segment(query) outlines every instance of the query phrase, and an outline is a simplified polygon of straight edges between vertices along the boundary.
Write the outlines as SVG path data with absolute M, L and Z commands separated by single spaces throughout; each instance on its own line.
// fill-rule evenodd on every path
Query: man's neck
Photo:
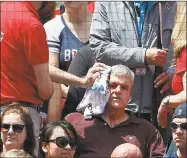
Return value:
M 130 115 L 128 115 L 123 111 L 125 110 L 119 109 L 113 109 L 109 108 L 111 109 L 106 109 L 105 113 L 102 115 L 102 117 L 108 124 L 111 128 L 112 128 L 127 120 L 128 120 L 129 116 Z
M 85 22 L 89 21 L 86 19 L 89 19 L 90 20 L 92 16 L 93 15 L 87 12 L 87 8 L 84 6 L 83 6 L 77 11 L 70 11 L 67 13 L 66 11 L 63 15 L 63 16 L 66 20 L 67 21 L 74 23 L 78 23 Z
M 186 158 L 186 153 L 187 155 L 186 150 L 187 149 L 178 149 L 177 152 L 177 156 L 180 158 Z
M 30 3 L 32 3 L 36 10 L 37 10 L 41 7 L 42 3 L 42 1 L 33 1 Z

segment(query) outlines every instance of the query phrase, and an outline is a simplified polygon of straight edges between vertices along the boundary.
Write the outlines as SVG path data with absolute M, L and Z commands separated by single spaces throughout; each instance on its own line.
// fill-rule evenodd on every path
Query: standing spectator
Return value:
M 37 10 L 38 14 L 39 14 L 41 23 L 43 24 L 52 19 L 55 13 L 56 3 L 55 1 L 42 1 L 41 7 Z
M 94 56 L 91 50 L 89 45 L 85 45 L 87 46 L 82 47 L 76 54 L 69 67 L 68 72 L 77 76 L 81 77 L 85 76 L 90 68 L 94 65 L 95 61 Z M 70 86 L 68 90 L 67 98 L 66 99 L 62 113 L 62 117 L 63 117 L 70 113 L 75 112 L 76 112 L 76 108 L 83 98 L 83 97 L 85 93 L 86 89 L 81 87 L 76 87 Z
M 3 146 L 3 147 L 0 152 L 1 152 L 1 157 L 4 157 L 4 154 L 8 151 L 12 149 L 18 149 L 23 150 L 32 156 L 34 156 L 35 140 L 33 129 L 33 123 L 30 116 L 29 110 L 19 104 L 14 104 L 7 106 L 7 107 L 2 114 L 1 117 L 0 121 L 1 125 L 1 138 Z
M 159 124 L 163 127 L 165 127 L 167 123 L 167 112 L 169 108 L 172 109 L 176 108 L 178 105 L 187 101 L 186 96 L 187 95 L 186 90 L 186 52 L 187 48 L 186 46 L 187 42 L 186 37 L 186 2 L 177 2 L 177 10 L 175 18 L 175 22 L 172 34 L 172 42 L 174 50 L 176 61 L 176 67 L 172 82 L 172 89 L 175 94 L 176 95 L 170 95 L 164 98 L 160 105 L 160 107 L 158 113 L 158 120 Z M 163 72 L 156 80 L 156 85 L 159 85 L 164 78 L 163 77 Z
M 40 122 L 39 109 L 43 102 L 43 100 L 46 100 L 50 98 L 53 92 L 53 87 L 51 79 L 49 75 L 49 67 L 48 63 L 49 57 L 45 31 L 40 21 L 40 17 L 37 10 L 40 10 L 44 3 L 42 1 L 38 2 L 3 2 L 1 5 L 1 102 L 0 100 L 1 108 L 2 112 L 10 102 L 20 102 L 23 106 L 28 107 L 34 124 L 34 132 L 37 141 L 39 137 Z M 38 140 L 36 143 L 36 149 L 35 153 L 37 157 Z
M 95 2 L 95 11 L 93 15 L 90 33 L 90 46 L 93 51 L 94 49 L 94 54 L 98 62 L 102 62 L 108 65 L 122 64 L 127 66 L 135 72 L 135 78 L 134 85 L 132 91 L 132 97 L 126 108 L 132 111 L 136 112 L 136 115 L 147 120 L 151 120 L 152 101 L 153 83 L 153 78 L 154 70 L 155 66 L 165 67 L 164 66 L 170 64 L 170 59 L 173 53 L 169 50 L 169 55 L 165 50 L 159 49 L 161 42 L 160 37 L 159 2 L 157 1 L 152 1 L 130 2 L 120 1 L 116 2 L 112 1 L 113 2 Z M 174 7 L 175 2 L 161 2 L 162 6 L 163 30 L 161 30 L 163 39 L 162 44 L 164 48 L 170 48 L 170 35 L 172 30 L 173 24 L 173 13 Z
M 3 2 L 1 5 L 1 50 L 2 48 L 1 56 L 2 54 L 1 63 L 1 105 L 9 103 L 13 101 L 21 101 L 25 102 L 30 103 L 33 108 L 37 108 L 38 106 L 42 104 L 43 100 L 49 99 L 53 92 L 53 86 L 49 75 L 48 60 L 48 51 L 47 47 L 45 31 L 42 25 L 39 20 L 39 16 L 36 10 L 41 7 L 41 2 Z M 11 12 L 8 10 L 11 9 Z
M 91 2 L 74 2 L 76 1 L 69 2 L 65 1 L 61 6 L 61 15 L 56 17 L 48 22 L 44 25 L 47 37 L 47 41 L 49 49 L 49 63 L 54 66 L 62 70 L 67 71 L 70 64 L 75 55 L 80 48 L 88 44 L 90 26 L 92 15 L 91 13 L 87 12 L 87 4 Z M 49 103 L 48 112 L 51 116 L 54 112 L 56 116 L 56 120 L 60 119 L 60 114 L 62 113 L 56 113 L 56 111 L 61 111 L 62 109 L 61 101 L 62 103 L 62 97 L 65 98 L 67 97 L 68 89 L 68 87 L 63 84 L 60 84 L 54 83 L 54 92 L 52 96 L 49 101 Z M 53 109 L 56 108 L 56 110 Z M 52 117 L 51 120 L 53 119 Z
M 123 65 L 117 65 L 112 67 L 109 80 L 110 96 L 109 100 L 106 106 L 105 111 L 101 116 L 96 117 L 92 120 L 86 120 L 82 114 L 78 113 L 72 113 L 66 116 L 66 120 L 72 124 L 78 133 L 79 143 L 78 147 L 75 153 L 75 157 L 110 157 L 114 149 L 119 145 L 123 143 L 130 143 L 135 145 L 141 150 L 143 157 L 147 158 L 148 157 L 162 157 L 164 152 L 164 147 L 162 138 L 160 134 L 156 128 L 152 124 L 146 120 L 138 118 L 135 116 L 124 112 L 124 109 L 129 101 L 131 96 L 131 92 L 133 84 L 134 76 L 133 72 L 130 69 Z
M 173 120 L 170 124 L 172 131 L 173 140 L 177 148 L 177 151 L 171 153 L 167 153 L 169 154 L 164 157 L 168 158 L 185 158 L 187 154 L 187 142 L 186 144 L 187 138 L 186 140 L 187 132 L 186 134 L 187 128 L 187 105 L 186 103 L 182 103 L 184 104 L 179 105 L 176 109 L 173 116 Z
M 77 141 L 77 135 L 75 130 L 71 124 L 70 124 L 66 121 L 55 121 L 49 123 L 41 129 L 40 138 L 40 157 L 45 157 L 50 158 L 54 157 L 69 158 L 73 157 L 78 142 Z

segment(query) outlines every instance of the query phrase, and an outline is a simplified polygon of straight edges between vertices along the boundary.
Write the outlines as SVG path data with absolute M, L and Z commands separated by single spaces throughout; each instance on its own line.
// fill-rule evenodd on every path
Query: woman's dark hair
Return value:
M 53 133 L 54 129 L 59 126 L 60 127 L 65 131 L 71 141 L 73 141 L 74 144 L 78 144 L 78 141 L 77 134 L 74 128 L 71 124 L 64 120 L 59 120 L 61 121 L 55 121 L 48 123 L 48 124 L 41 128 L 40 135 L 40 146 L 39 144 L 40 150 L 40 157 L 45 157 L 45 154 L 42 149 L 42 142 L 48 142 Z
M 35 142 L 35 138 L 33 128 L 33 122 L 30 115 L 29 110 L 23 106 L 21 106 L 23 105 L 17 102 L 15 102 L 11 104 L 6 107 L 2 114 L 0 118 L 0 123 L 2 123 L 4 116 L 9 114 L 10 113 L 15 113 L 19 114 L 22 121 L 24 122 L 26 130 L 26 138 L 24 142 L 24 146 L 23 150 L 33 156 L 34 154 Z M 0 152 L 2 152 L 2 148 L 1 150 Z M 2 139 L 1 142 L 2 144 Z
M 56 2 L 54 1 L 43 1 L 41 6 L 37 11 L 40 17 L 40 20 L 42 24 L 45 24 L 47 21 L 51 20 L 54 15 L 55 10 L 56 6 Z

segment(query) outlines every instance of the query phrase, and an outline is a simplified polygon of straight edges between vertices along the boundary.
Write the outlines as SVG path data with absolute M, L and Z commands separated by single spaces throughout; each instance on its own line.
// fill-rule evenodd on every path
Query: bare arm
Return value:
M 50 74 L 52 81 L 58 83 L 65 84 L 77 87 L 87 87 L 92 85 L 97 77 L 99 76 L 99 71 L 103 71 L 106 70 L 107 66 L 105 64 L 99 63 L 95 63 L 92 68 L 90 68 L 86 76 L 87 77 L 81 78 L 64 71 L 57 68 L 51 65 L 49 65 Z
M 84 86 L 85 84 L 85 82 L 83 78 L 80 78 L 76 76 L 64 71 L 59 69 L 59 68 L 54 67 L 53 65 L 49 65 L 50 74 L 52 81 L 57 83 L 70 85 L 75 86 Z
M 51 96 L 53 92 L 53 87 L 51 79 L 49 75 L 49 68 L 48 63 L 43 63 L 45 64 L 41 64 L 33 65 L 33 67 L 37 83 L 38 93 L 39 97 L 43 100 L 48 100 Z
M 57 83 L 54 83 L 53 81 L 54 90 L 53 94 L 49 101 L 48 112 L 47 122 L 55 121 L 56 120 L 60 120 L 61 116 L 61 112 L 62 108 L 61 104 L 62 96 L 61 85 Z M 57 53 L 49 53 L 49 63 L 54 66 L 54 67 L 59 68 L 59 54 Z
M 169 107 L 172 108 L 176 108 L 178 105 L 187 101 L 186 94 L 187 94 L 186 91 L 186 72 L 185 72 L 182 78 L 183 86 L 184 90 L 179 93 L 175 95 L 170 95 L 169 102 Z

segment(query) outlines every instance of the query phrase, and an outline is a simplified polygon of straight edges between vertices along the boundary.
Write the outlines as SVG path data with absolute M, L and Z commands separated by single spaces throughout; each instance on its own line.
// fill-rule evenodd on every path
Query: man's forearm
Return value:
M 52 96 L 49 101 L 48 109 L 48 113 L 47 122 L 51 122 L 54 121 L 59 120 L 61 119 L 62 103 L 61 105 L 62 97 L 61 85 L 56 83 L 53 83 L 54 88 L 54 92 Z
M 81 78 L 71 74 L 53 66 L 49 64 L 50 78 L 51 76 L 52 81 L 57 83 L 69 85 L 79 87 L 83 87 L 85 86 L 85 82 L 84 78 Z

